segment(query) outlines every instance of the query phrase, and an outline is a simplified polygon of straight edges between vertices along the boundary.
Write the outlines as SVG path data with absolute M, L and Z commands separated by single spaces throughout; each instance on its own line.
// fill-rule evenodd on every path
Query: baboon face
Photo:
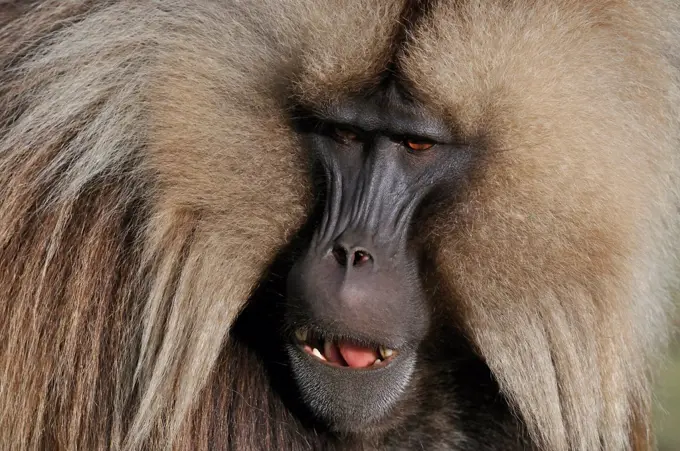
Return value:
M 289 350 L 293 371 L 305 400 L 314 412 L 342 431 L 357 429 L 384 415 L 407 386 L 415 366 L 416 349 L 426 333 L 430 320 L 425 297 L 419 276 L 418 251 L 412 244 L 413 224 L 423 206 L 441 191 L 455 189 L 455 182 L 465 175 L 472 163 L 472 150 L 456 143 L 443 121 L 406 94 L 406 90 L 393 83 L 379 91 L 337 102 L 319 115 L 308 117 L 303 126 L 306 142 L 323 178 L 325 193 L 320 221 L 304 254 L 296 262 L 288 278 L 288 324 L 294 332 Z
M 680 2 L 676 0 L 623 1 L 549 0 L 376 1 L 372 0 L 36 1 L 0 0 L 0 386 L 0 449 L 271 449 L 644 450 L 651 447 L 651 375 L 666 336 L 668 305 L 677 281 L 677 244 L 680 233 Z

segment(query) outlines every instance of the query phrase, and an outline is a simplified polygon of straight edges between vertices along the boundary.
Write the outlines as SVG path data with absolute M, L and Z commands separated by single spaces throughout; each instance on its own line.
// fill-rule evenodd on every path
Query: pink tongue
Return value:
M 337 346 L 343 358 L 349 367 L 356 368 L 363 368 L 372 365 L 378 357 L 376 352 L 374 349 L 366 348 L 344 342 L 339 342 Z

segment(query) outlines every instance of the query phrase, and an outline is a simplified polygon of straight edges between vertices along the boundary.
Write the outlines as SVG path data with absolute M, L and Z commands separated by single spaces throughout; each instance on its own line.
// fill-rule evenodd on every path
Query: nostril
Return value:
M 350 265 L 355 267 L 364 265 L 372 260 L 373 258 L 369 252 L 363 249 L 348 249 L 347 247 L 338 244 L 333 247 L 332 252 L 333 256 L 340 266 L 345 267 Z
M 332 253 L 337 262 L 342 266 L 347 266 L 348 260 L 348 255 L 347 251 L 341 246 L 337 245 L 333 248 Z
M 368 262 L 372 258 L 370 254 L 367 252 L 363 250 L 359 250 L 354 252 L 353 257 L 353 266 L 360 266 Z

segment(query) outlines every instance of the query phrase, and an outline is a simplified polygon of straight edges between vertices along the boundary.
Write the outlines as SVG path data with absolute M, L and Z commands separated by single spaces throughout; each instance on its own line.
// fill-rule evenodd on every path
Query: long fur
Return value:
M 483 162 L 464 193 L 421 227 L 439 297 L 447 298 L 466 336 L 497 379 L 501 390 L 537 445 L 549 450 L 650 449 L 650 387 L 655 361 L 666 337 L 670 292 L 675 281 L 680 220 L 680 10 L 673 0 L 625 1 L 548 0 L 431 2 L 426 16 L 393 48 L 404 4 L 397 1 L 125 1 L 47 0 L 0 3 L 0 449 L 119 449 L 160 448 L 205 449 L 224 442 L 240 449 L 313 446 L 314 440 L 288 411 L 272 400 L 257 366 L 234 345 L 229 330 L 276 256 L 304 222 L 313 201 L 306 154 L 289 126 L 291 102 L 316 107 L 361 87 L 392 64 L 398 66 L 416 92 L 449 120 L 462 141 L 484 149 Z

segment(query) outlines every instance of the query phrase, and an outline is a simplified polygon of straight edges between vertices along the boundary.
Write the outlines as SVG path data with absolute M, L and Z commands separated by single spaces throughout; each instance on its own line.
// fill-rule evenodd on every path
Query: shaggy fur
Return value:
M 536 446 L 549 450 L 650 449 L 650 382 L 656 358 L 664 343 L 680 225 L 680 12 L 676 1 L 476 0 L 427 2 L 425 14 L 405 32 L 403 2 L 366 0 L 302 1 L 0 0 L 0 447 L 4 449 L 217 449 L 303 449 L 338 446 L 344 443 L 298 416 L 273 388 L 261 359 L 239 340 L 232 326 L 259 285 L 280 275 L 272 264 L 304 223 L 314 201 L 305 152 L 289 125 L 292 104 L 322 112 L 327 102 L 370 85 L 387 68 L 398 68 L 421 99 L 449 120 L 461 141 L 484 150 L 483 162 L 470 183 L 417 229 L 431 258 L 424 270 L 429 289 L 494 377 L 502 394 Z M 277 292 L 260 295 L 264 311 L 275 311 Z M 389 446 L 380 441 L 352 446 Z

